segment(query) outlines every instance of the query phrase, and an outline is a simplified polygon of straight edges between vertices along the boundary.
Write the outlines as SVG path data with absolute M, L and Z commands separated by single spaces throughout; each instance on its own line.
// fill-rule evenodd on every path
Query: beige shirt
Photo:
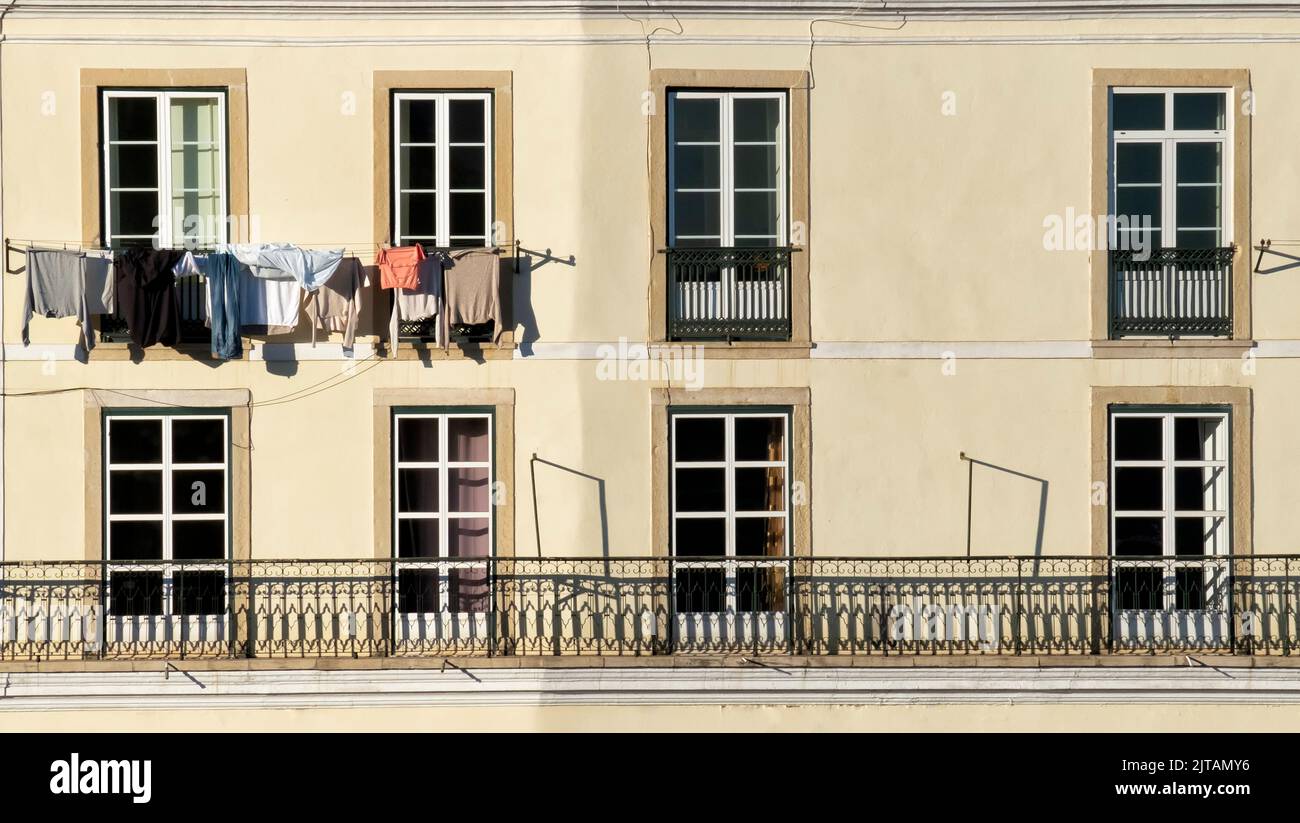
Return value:
M 496 249 L 472 249 L 452 251 L 444 267 L 444 284 L 446 303 L 443 338 L 447 338 L 446 330 L 452 325 L 485 323 L 490 320 L 494 321 L 493 343 L 499 342 L 503 327 L 503 320 L 500 298 L 500 258 Z
M 312 344 L 315 345 L 318 328 L 343 334 L 343 346 L 349 348 L 353 346 L 362 304 L 363 289 L 369 284 L 369 272 L 356 257 L 343 258 L 338 268 L 328 281 L 313 292 L 309 292 L 305 304 L 306 313 L 312 329 Z

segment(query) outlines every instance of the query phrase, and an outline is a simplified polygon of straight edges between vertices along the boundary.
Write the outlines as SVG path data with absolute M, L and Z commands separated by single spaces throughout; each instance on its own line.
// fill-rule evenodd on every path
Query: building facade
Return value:
M 3 610 L 0 645 L 11 727 L 118 722 L 99 710 L 164 711 L 179 726 L 234 727 L 249 707 L 319 710 L 283 724 L 401 723 L 400 717 L 483 727 L 692 724 L 888 728 L 953 722 L 954 704 L 1017 695 L 1041 715 L 989 710 L 1003 724 L 1180 726 L 1188 704 L 1246 704 L 1199 716 L 1202 723 L 1274 726 L 1292 695 L 1300 587 L 1290 478 L 1300 441 L 1289 421 L 1300 397 L 1299 241 L 1291 217 L 1300 21 L 1286 3 L 903 2 L 517 3 L 110 3 L 21 0 L 0 10 L 3 213 Z M 164 298 L 178 314 L 176 342 L 139 347 L 117 257 L 113 313 L 25 319 L 36 258 L 146 247 L 208 253 L 227 243 L 281 243 L 316 254 L 342 249 L 354 328 L 314 323 L 309 305 L 238 328 L 239 354 L 218 360 L 204 274 L 178 271 Z M 434 321 L 397 313 L 379 267 L 393 247 L 446 256 L 491 252 L 497 321 L 447 323 L 457 265 L 441 267 L 444 313 Z M 1204 661 L 1245 671 L 1228 685 L 1204 674 Z

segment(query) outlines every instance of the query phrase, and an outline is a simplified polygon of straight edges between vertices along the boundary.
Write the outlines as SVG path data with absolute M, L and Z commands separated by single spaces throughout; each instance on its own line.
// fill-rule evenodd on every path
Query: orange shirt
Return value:
M 376 257 L 376 263 L 380 271 L 380 288 L 389 289 L 397 288 L 408 289 L 418 289 L 420 285 L 419 272 L 419 263 L 426 258 L 423 248 L 419 245 L 381 249 Z

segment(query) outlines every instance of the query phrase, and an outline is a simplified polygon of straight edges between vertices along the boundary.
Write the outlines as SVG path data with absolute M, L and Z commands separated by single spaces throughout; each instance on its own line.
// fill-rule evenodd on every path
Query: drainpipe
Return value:
M 6 544 L 5 491 L 5 461 L 6 457 L 5 428 L 6 397 L 7 385 L 6 376 L 7 358 L 4 349 L 4 319 L 5 313 L 4 284 L 0 283 L 0 563 L 4 562 Z M 19 0 L 11 0 L 0 13 L 0 166 L 3 158 L 3 68 L 4 19 Z M 4 175 L 0 171 L 0 237 L 7 237 L 4 231 Z M 7 246 L 4 252 L 6 270 L 8 265 L 8 253 Z

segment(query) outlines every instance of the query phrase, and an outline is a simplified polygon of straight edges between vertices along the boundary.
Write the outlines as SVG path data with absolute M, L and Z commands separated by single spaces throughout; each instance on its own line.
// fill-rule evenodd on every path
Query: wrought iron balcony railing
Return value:
M 1109 251 L 1110 283 L 1109 301 L 1111 334 L 1114 338 L 1139 335 L 1168 337 L 1187 336 L 1229 337 L 1232 333 L 1232 272 L 1234 247 L 1214 248 L 1157 248 L 1143 256 L 1131 250 L 1113 250 Z
M 665 250 L 668 282 L 668 335 L 670 340 L 789 340 L 791 333 L 790 255 L 794 249 L 787 247 L 727 247 L 717 248 L 673 247 Z
M 0 660 L 68 660 L 130 658 L 290 658 L 485 655 L 798 654 L 804 655 L 1079 654 L 1192 651 L 1289 656 L 1300 642 L 1300 557 L 1257 556 L 1238 558 L 760 558 L 269 560 L 214 563 L 11 563 L 0 566 Z
M 203 275 L 184 275 L 176 278 L 176 289 L 180 312 L 179 317 L 179 342 L 183 344 L 208 343 L 211 338 L 211 332 L 207 324 L 206 284 Z M 99 319 L 100 342 L 129 342 L 131 338 L 127 323 L 120 312 L 112 315 L 103 315 Z

